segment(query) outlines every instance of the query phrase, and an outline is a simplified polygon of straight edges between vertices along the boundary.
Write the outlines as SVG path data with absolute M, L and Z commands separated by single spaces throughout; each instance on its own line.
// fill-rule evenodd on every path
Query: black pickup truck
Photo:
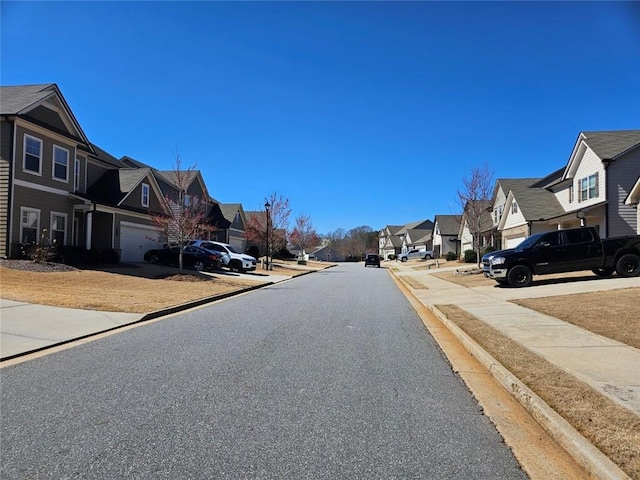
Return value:
M 515 248 L 487 253 L 482 259 L 484 275 L 495 280 L 501 284 L 507 284 L 514 287 L 525 287 L 531 284 L 533 275 L 559 273 L 586 270 L 592 270 L 596 275 L 607 277 L 615 273 L 622 277 L 632 277 L 640 275 L 640 235 L 601 239 L 594 227 L 581 227 L 542 233 L 528 237 Z

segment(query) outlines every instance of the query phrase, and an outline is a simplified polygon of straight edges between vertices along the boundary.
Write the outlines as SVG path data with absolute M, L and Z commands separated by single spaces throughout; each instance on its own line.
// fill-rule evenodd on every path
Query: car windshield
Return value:
M 240 253 L 234 249 L 231 245 L 225 245 L 228 250 L 233 253 Z

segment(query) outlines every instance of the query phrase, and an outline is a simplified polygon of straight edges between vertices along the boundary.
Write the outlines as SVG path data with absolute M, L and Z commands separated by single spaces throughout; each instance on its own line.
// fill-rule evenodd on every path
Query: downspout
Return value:
M 606 201 L 605 206 L 605 238 L 610 236 L 609 233 L 609 220 L 610 214 L 609 207 L 609 203 L 610 202 Z M 608 182 L 608 177 L 607 172 L 608 168 L 611 163 L 612 159 L 603 159 L 602 161 L 604 166 L 605 176 L 605 182 L 609 183 Z M 608 190 L 608 184 L 604 186 L 608 194 L 609 188 Z

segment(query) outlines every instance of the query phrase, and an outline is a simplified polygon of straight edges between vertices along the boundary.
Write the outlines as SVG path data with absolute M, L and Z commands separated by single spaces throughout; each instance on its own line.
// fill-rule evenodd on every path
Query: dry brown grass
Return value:
M 632 478 L 640 479 L 640 418 L 632 412 L 610 400 L 590 387 L 519 344 L 460 308 L 452 305 L 437 305 L 441 311 L 511 372 L 539 396 Z
M 148 265 L 132 267 L 122 266 L 109 267 L 110 271 L 82 270 L 67 272 L 37 272 L 23 271 L 0 267 L 0 296 L 5 299 L 45 305 L 105 311 L 137 313 L 146 313 L 204 298 L 239 290 L 260 284 L 271 275 L 297 276 L 305 272 L 291 264 L 290 268 L 277 266 L 271 271 L 255 270 L 256 281 L 239 278 L 229 273 L 219 272 L 211 276 L 188 270 L 184 270 L 184 274 L 195 276 L 206 281 L 173 281 L 167 278 L 179 273 L 178 269 L 164 266 Z M 327 263 L 309 266 L 315 269 L 327 268 Z
M 552 297 L 512 300 L 519 305 L 552 316 L 590 331 L 640 349 L 640 315 L 638 311 L 640 288 L 621 289 Z

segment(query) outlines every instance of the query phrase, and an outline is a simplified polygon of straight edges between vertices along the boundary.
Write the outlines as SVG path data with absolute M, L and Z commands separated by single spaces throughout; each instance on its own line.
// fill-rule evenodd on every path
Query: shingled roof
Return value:
M 0 113 L 3 115 L 17 115 L 21 114 L 25 111 L 30 109 L 36 104 L 44 100 L 48 97 L 55 93 L 55 84 L 38 84 L 36 85 L 0 86 Z
M 49 128 L 74 139 L 86 148 L 91 148 L 91 145 L 58 87 L 55 83 L 43 84 L 8 86 L 0 86 L 0 114 L 10 116 L 29 116 L 41 106 L 47 106 L 58 113 L 58 118 L 62 121 L 56 129 L 49 125 Z M 64 110 L 64 114 L 60 114 L 60 110 Z
M 611 160 L 625 153 L 633 148 L 640 146 L 640 130 L 622 130 L 618 131 L 606 131 L 582 132 L 580 137 L 596 154 L 600 158 L 604 160 Z
M 556 217 L 565 213 L 564 209 L 554 194 L 550 191 L 543 188 L 532 186 L 514 185 L 511 191 L 522 214 L 527 221 L 531 221 L 542 220 Z
M 123 168 L 106 171 L 87 191 L 86 196 L 90 199 L 107 205 L 118 206 L 123 199 L 149 174 L 150 169 L 136 169 Z
M 461 219 L 461 215 L 435 215 L 435 224 L 437 224 L 441 235 L 450 235 L 457 236 L 459 232 Z

